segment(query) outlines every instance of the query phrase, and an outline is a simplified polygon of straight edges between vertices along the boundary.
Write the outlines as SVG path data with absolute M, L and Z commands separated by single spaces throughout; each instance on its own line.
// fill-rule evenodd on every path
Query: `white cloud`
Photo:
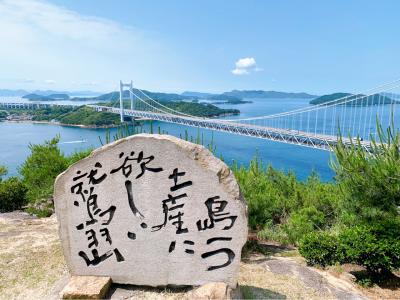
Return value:
M 244 75 L 249 74 L 249 71 L 245 69 L 241 68 L 234 68 L 236 69 L 232 70 L 232 73 L 235 75 Z
M 0 0 L 0 64 L 2 71 L 7 73 L 10 78 L 34 78 L 38 88 L 52 83 L 63 88 L 68 88 L 72 81 L 95 83 L 103 86 L 110 83 L 117 85 L 119 79 L 131 80 L 143 75 L 143 65 L 150 65 L 156 68 L 155 53 L 166 53 L 159 38 L 153 38 L 153 33 L 145 32 L 136 28 L 125 26 L 107 19 L 83 15 L 63 7 L 55 5 L 43 0 Z M 10 88 L 22 88 L 24 83 L 14 81 L 14 86 L 8 84 Z M 133 71 L 131 70 L 142 70 L 142 74 Z
M 257 67 L 255 59 L 252 57 L 248 57 L 244 58 L 241 58 L 236 61 L 235 66 L 236 68 L 231 71 L 234 75 L 246 75 L 251 73 L 252 72 L 258 72 L 264 70 L 262 69 Z
M 255 67 L 256 63 L 255 59 L 252 57 L 248 58 L 242 58 L 238 60 L 235 64 L 237 69 L 246 69 Z

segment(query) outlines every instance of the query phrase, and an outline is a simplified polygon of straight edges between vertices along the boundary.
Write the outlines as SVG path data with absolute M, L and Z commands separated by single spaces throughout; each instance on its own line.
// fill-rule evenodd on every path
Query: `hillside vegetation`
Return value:
M 396 101 L 392 99 L 387 96 L 379 94 L 375 94 L 367 97 L 365 95 L 361 94 L 354 95 L 349 93 L 333 93 L 335 94 L 324 95 L 312 100 L 308 103 L 315 105 L 327 103 L 327 105 L 343 104 L 349 106 L 366 106 L 382 104 L 400 104 L 400 102 Z M 343 103 L 343 102 L 351 101 L 347 103 Z
M 182 101 L 176 101 L 172 102 L 164 101 L 159 101 L 159 103 L 165 107 L 167 107 L 179 112 L 199 117 L 206 117 L 210 118 L 215 117 L 229 115 L 235 115 L 240 114 L 240 111 L 236 109 L 223 109 L 216 106 L 212 104 L 206 103 L 202 103 Z M 108 103 L 101 103 L 101 105 L 110 106 L 116 107 L 119 106 L 119 100 Z M 125 100 L 123 106 L 128 109 L 130 108 L 130 101 Z M 137 101 L 137 109 L 142 110 L 144 105 Z M 164 110 L 168 110 L 157 104 L 153 104 L 157 108 Z
M 269 98 L 273 99 L 292 98 L 306 99 L 311 98 L 315 98 L 316 96 L 315 95 L 311 95 L 307 93 L 302 92 L 298 93 L 286 92 L 271 91 L 255 90 L 231 90 L 233 91 L 223 93 L 223 95 L 242 98 Z
M 68 94 L 57 93 L 57 94 L 44 95 L 32 93 L 30 94 L 25 95 L 21 98 L 29 99 L 27 100 L 34 101 L 48 101 L 63 100 L 67 100 L 70 98 Z

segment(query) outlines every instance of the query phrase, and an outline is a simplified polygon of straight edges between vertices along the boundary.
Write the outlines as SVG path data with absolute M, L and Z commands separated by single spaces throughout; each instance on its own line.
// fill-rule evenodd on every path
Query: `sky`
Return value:
M 393 80 L 400 78 L 400 1 L 338 0 L 333 1 L 305 0 L 248 0 L 236 1 L 209 0 L 197 1 L 173 0 L 166 1 L 160 0 L 139 1 L 133 0 L 76 0 L 0 0 L 0 88 L 18 89 L 89 90 L 104 92 L 118 89 L 119 80 L 132 81 L 136 87 L 153 91 L 176 92 L 190 91 L 221 92 L 236 89 L 255 89 L 322 94 L 340 91 L 347 92 L 361 92 Z

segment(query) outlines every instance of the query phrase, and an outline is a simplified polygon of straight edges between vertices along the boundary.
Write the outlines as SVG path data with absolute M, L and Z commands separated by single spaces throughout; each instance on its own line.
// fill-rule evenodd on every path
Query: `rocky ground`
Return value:
M 0 214 L 0 299 L 57 299 L 59 291 L 63 288 L 68 280 L 68 272 L 66 268 L 57 233 L 57 222 L 55 217 L 38 219 L 21 212 Z M 321 270 L 306 266 L 295 250 L 290 250 L 269 244 L 262 245 L 264 254 L 251 252 L 243 259 L 239 276 L 239 282 L 242 295 L 247 299 L 383 299 L 400 299 L 400 288 L 388 288 L 376 286 L 369 288 L 361 288 L 352 282 L 352 276 L 343 269 Z M 113 285 L 108 298 L 115 299 L 182 299 L 190 289 L 180 289 L 174 290 L 169 288 L 161 289 L 131 286 Z

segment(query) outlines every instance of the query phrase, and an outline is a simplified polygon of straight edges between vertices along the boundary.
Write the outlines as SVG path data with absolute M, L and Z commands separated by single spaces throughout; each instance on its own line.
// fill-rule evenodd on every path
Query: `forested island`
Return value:
M 400 102 L 392 99 L 385 95 L 380 94 L 376 94 L 368 96 L 362 94 L 340 93 L 332 93 L 334 94 L 324 95 L 310 101 L 309 103 L 313 105 L 325 104 L 328 105 L 340 104 L 348 106 L 366 106 L 382 104 L 400 104 Z
M 150 98 L 156 101 L 167 102 L 177 102 L 181 101 L 188 102 L 201 102 L 201 100 L 207 100 L 211 101 L 215 104 L 235 104 L 250 103 L 251 101 L 244 100 L 240 97 L 233 96 L 225 94 L 226 93 L 220 94 L 203 93 L 195 92 L 185 92 L 181 94 L 171 93 L 167 93 L 153 92 L 145 90 L 142 91 L 134 89 L 134 98 L 139 97 L 143 99 L 147 99 Z M 84 98 L 71 98 L 71 100 L 89 100 L 91 101 L 95 100 L 111 102 L 114 101 L 118 101 L 120 96 L 118 92 L 114 91 L 114 92 L 107 93 L 96 97 Z M 128 91 L 123 91 L 123 98 L 128 99 L 130 96 Z
M 317 96 L 302 92 L 283 92 L 275 91 L 253 90 L 231 90 L 233 91 L 223 93 L 222 96 L 223 95 L 240 98 L 261 98 L 282 99 L 289 98 L 296 99 L 306 99 L 313 98 L 317 97 Z
M 231 115 L 236 115 L 240 114 L 240 110 L 236 109 L 223 109 L 209 103 L 199 103 L 194 101 L 190 102 L 184 101 L 158 101 L 161 105 L 172 109 L 176 111 L 198 117 L 203 117 L 212 118 Z M 100 103 L 101 105 L 117 107 L 119 106 L 119 100 L 110 102 Z M 124 105 L 125 109 L 130 107 L 130 102 L 125 100 Z M 155 105 L 157 107 L 161 108 L 161 106 Z M 140 101 L 138 104 L 140 108 Z
M 31 101 L 50 101 L 69 100 L 70 98 L 71 97 L 67 94 L 63 93 L 59 93 L 47 95 L 44 95 L 33 93 L 23 96 L 22 98 L 27 99 Z
M 13 109 L 8 111 L 9 115 L 5 112 L 0 112 L 0 120 L 5 119 L 12 121 L 23 121 L 48 122 L 66 125 L 77 125 L 91 127 L 108 127 L 120 125 L 120 115 L 108 112 L 98 112 L 87 106 L 56 106 L 32 110 Z M 235 109 L 221 109 L 214 105 L 180 101 L 178 102 L 162 102 L 162 104 L 177 111 L 195 116 L 211 118 L 229 115 L 236 115 L 240 113 L 240 111 Z M 101 103 L 105 105 L 113 106 L 117 103 L 110 102 L 112 103 Z M 128 107 L 128 102 L 126 102 L 126 107 Z

